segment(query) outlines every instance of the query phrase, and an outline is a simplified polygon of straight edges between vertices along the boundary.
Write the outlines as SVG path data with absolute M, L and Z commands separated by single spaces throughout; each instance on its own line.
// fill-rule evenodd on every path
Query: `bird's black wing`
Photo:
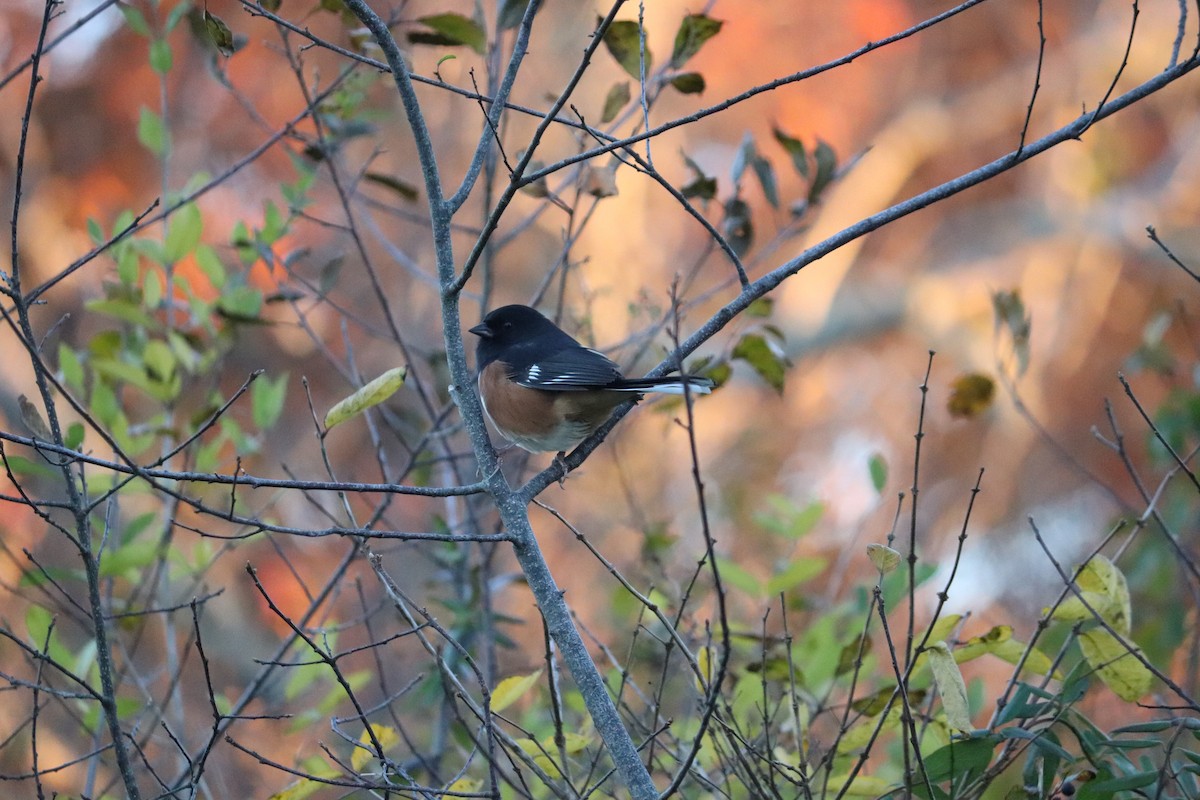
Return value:
M 587 391 L 606 387 L 622 378 L 619 368 L 615 363 L 600 353 L 581 346 L 540 353 L 536 358 L 521 359 L 516 363 L 508 364 L 510 377 L 520 385 L 530 388 L 552 391 Z

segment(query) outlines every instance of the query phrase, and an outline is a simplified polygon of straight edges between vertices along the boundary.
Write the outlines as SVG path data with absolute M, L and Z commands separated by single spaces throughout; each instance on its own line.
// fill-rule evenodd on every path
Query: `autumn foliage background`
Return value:
M 1146 236 L 1147 225 L 1185 263 L 1200 265 L 1200 88 L 1193 76 L 1148 97 L 1071 142 L 967 192 L 906 217 L 811 264 L 696 354 L 732 367 L 727 383 L 695 405 L 694 426 L 717 551 L 728 568 L 727 598 L 742 635 L 780 630 L 771 578 L 804 563 L 804 581 L 787 588 L 798 617 L 835 607 L 873 579 L 864 548 L 893 532 L 899 493 L 910 494 L 921 385 L 934 350 L 924 428 L 918 525 L 923 562 L 950 567 L 977 470 L 986 469 L 946 612 L 969 614 L 964 637 L 1007 623 L 1023 638 L 1063 584 L 1030 533 L 1031 516 L 1063 564 L 1090 553 L 1119 517 L 1137 517 L 1146 507 L 1124 463 L 1098 436 L 1114 439 L 1105 403 L 1151 487 L 1169 467 L 1116 376 L 1124 371 L 1139 401 L 1189 447 L 1196 442 L 1196 282 Z M 45 56 L 26 144 L 17 246 L 27 287 L 53 279 L 120 219 L 246 162 L 197 198 L 203 242 L 259 304 L 244 318 L 222 302 L 210 265 L 189 252 L 172 267 L 180 309 L 156 314 L 192 339 L 200 358 L 167 404 L 125 384 L 119 396 L 134 434 L 184 424 L 263 369 L 278 408 L 259 420 L 248 398 L 228 410 L 238 429 L 211 430 L 175 468 L 312 480 L 337 480 L 386 483 L 412 458 L 405 481 L 442 485 L 478 479 L 453 411 L 433 426 L 427 407 L 447 404 L 444 349 L 420 169 L 389 77 L 361 66 L 342 83 L 321 131 L 298 114 L 351 63 L 226 0 L 206 4 L 244 42 L 231 57 L 216 52 L 196 8 L 168 35 L 170 68 L 155 70 L 150 42 L 113 3 Z M 753 278 L 856 220 L 1004 154 L 1018 144 L 1038 70 L 1038 5 L 996 0 L 811 79 L 768 92 L 635 146 L 677 188 L 710 175 L 717 195 L 696 205 L 720 227 L 722 205 L 736 193 L 748 204 L 754 232 L 743 257 Z M 632 374 L 654 365 L 673 345 L 659 325 L 681 280 L 685 336 L 738 291 L 734 271 L 703 229 L 655 182 L 625 166 L 615 171 L 615 194 L 587 191 L 607 157 L 550 175 L 547 188 L 575 214 L 527 192 L 515 198 L 464 301 L 464 321 L 473 325 L 482 291 L 492 306 L 538 298 L 584 341 L 607 351 Z M 338 567 L 342 572 L 308 624 L 344 629 L 339 648 L 379 641 L 394 624 L 369 567 L 346 538 L 260 534 L 141 492 L 99 513 L 115 530 L 143 518 L 145 551 L 182 554 L 160 574 L 149 560 L 107 574 L 111 593 L 160 608 L 204 595 L 202 634 L 217 695 L 237 697 L 289 630 L 245 573 L 248 563 L 283 616 L 300 619 Z M 579 471 L 541 496 L 628 577 L 673 599 L 704 555 L 680 405 L 648 404 L 630 414 Z M 649 114 L 654 125 L 877 41 L 943 9 L 916 0 L 776 1 L 706 7 L 724 27 L 687 65 L 705 78 L 703 95 L 666 91 Z M 383 540 L 375 548 L 395 581 L 463 638 L 491 678 L 530 673 L 543 664 L 543 629 L 506 548 Z M 1044 64 L 1028 130 L 1032 140 L 1096 106 L 1119 71 L 1130 35 L 1131 5 L 1107 1 L 1046 3 Z M 0 601 L 6 629 L 24 637 L 29 607 L 62 604 L 64 595 L 37 575 L 70 579 L 74 553 L 18 496 L 11 475 L 0 508 Z M 534 530 L 581 626 L 623 660 L 640 613 L 608 571 L 549 511 L 533 509 Z M 487 92 L 487 63 L 471 48 L 413 44 L 405 51 L 415 74 L 437 79 L 418 88 L 449 184 L 464 172 L 483 123 L 480 104 L 435 83 Z M 1137 640 L 1163 668 L 1194 680 L 1195 611 L 1172 558 L 1148 546 L 1126 554 Z M 318 678 L 274 678 L 245 713 L 299 717 L 237 722 L 232 735 L 264 758 L 287 764 L 331 741 L 328 716 L 347 713 Z M 118 655 L 140 679 L 128 698 L 206 728 L 206 687 L 191 649 L 195 634 L 185 611 L 176 623 L 150 626 Z M 114 258 L 103 254 L 55 285 L 33 312 L 52 369 L 62 342 L 84 354 L 102 332 L 130 323 L 95 306 L 118 278 Z M 0 10 L 0 205 L 12 217 L 17 155 L 42 4 L 18 0 Z M 552 1 L 540 14 L 513 103 L 543 110 L 577 62 L 600 7 Z M 324 530 L 342 509 L 335 495 L 264 488 L 238 494 L 240 508 L 289 529 Z M 1137 84 L 1165 67 L 1176 32 L 1177 4 L 1151 1 L 1138 6 L 1137 29 L 1117 88 Z M 388 531 L 490 532 L 497 523 L 484 511 L 454 517 L 442 499 L 394 497 L 377 524 Z M 376 412 L 320 435 L 316 419 L 365 380 L 407 363 L 410 383 Z M 602 50 L 573 95 L 573 110 L 597 126 L 613 85 L 629 81 L 634 101 L 617 118 L 622 135 L 638 125 L 637 84 Z M 292 780 L 243 751 L 215 751 L 214 796 L 268 796 Z M 378 681 L 376 700 L 428 673 L 427 653 L 404 643 L 346 660 Z M 29 360 L 6 328 L 0 382 L 3 430 L 27 436 L 17 396 L 36 396 Z M 813 203 L 777 132 L 835 153 L 838 175 Z M 0 703 L 0 773 L 29 773 L 28 706 Z M 690 3 L 659 0 L 618 16 L 644 19 L 647 46 L 661 64 Z M 338 13 L 285 0 L 278 13 L 323 39 L 354 50 L 357 32 Z M 92 748 L 66 714 L 45 724 L 38 738 L 42 764 L 67 764 Z M 1027 369 L 1019 375 L 1010 332 L 996 319 L 996 293 L 1020 297 L 1031 321 Z M 1178 478 L 1163 495 L 1189 553 L 1195 545 L 1195 489 Z M 118 791 L 84 761 L 42 778 L 62 793 Z M 956 380 L 974 373 L 995 379 L 995 397 L 961 414 L 949 407 Z M 553 126 L 536 157 L 549 164 L 591 143 L 580 131 Z M 736 351 L 746 336 L 765 335 L 784 371 L 776 381 Z M 455 235 L 460 262 L 488 209 L 480 188 Z M 65 652 L 85 653 L 87 629 L 67 608 L 55 624 Z M 417 2 L 393 4 L 402 33 L 424 15 L 473 7 Z M 514 112 L 501 136 L 515 159 L 538 119 Z M 0 643 L 0 671 L 28 675 L 34 663 L 10 642 Z M 963 669 L 994 692 L 1010 669 L 981 662 Z M 158 32 L 177 3 L 129 3 Z M 96 5 L 70 0 L 51 29 L 51 38 Z M 213 508 L 230 503 L 228 485 L 187 488 Z M 243 237 L 271 226 L 272 213 L 289 219 L 256 253 Z M 432 429 L 462 457 L 452 465 L 421 438 Z M 771 185 L 751 168 L 729 179 L 750 152 L 770 163 Z M 309 175 L 305 205 L 289 218 L 287 192 Z M 800 539 L 776 530 L 807 511 L 815 520 Z M 360 521 L 372 517 L 379 494 L 346 501 Z M 1102 688 L 1084 702 L 1098 720 L 1113 710 Z M 89 433 L 80 448 L 106 460 L 113 452 Z M 54 497 L 49 479 L 32 473 L 17 481 Z M 689 613 L 696 631 L 713 609 L 711 597 Z M 482 581 L 492 627 L 479 629 Z M 526 462 L 513 450 L 503 460 L 515 477 Z M 1145 716 L 1122 705 L 1112 724 Z M 201 320 L 187 301 L 212 304 Z M 165 241 L 162 225 L 137 235 Z M 435 734 L 409 721 L 414 739 Z M 178 687 L 163 685 L 181 663 Z

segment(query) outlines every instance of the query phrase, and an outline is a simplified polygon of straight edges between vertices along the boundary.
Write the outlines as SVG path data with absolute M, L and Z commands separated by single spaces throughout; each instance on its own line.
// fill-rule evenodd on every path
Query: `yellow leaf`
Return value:
M 697 663 L 702 681 L 699 676 L 694 679 L 694 683 L 698 692 L 705 693 L 712 680 L 714 667 L 714 650 L 711 646 L 705 645 L 699 652 L 697 656 Z
M 361 771 L 371 759 L 376 757 L 375 747 L 368 730 L 365 728 L 359 739 L 360 747 L 355 748 L 351 758 L 351 766 L 357 771 Z M 384 753 L 385 753 L 399 741 L 400 737 L 396 729 L 389 726 L 377 725 L 371 727 Z
M 483 782 L 478 779 L 464 777 L 458 779 L 445 788 L 445 792 L 474 793 L 482 792 Z
M 950 635 L 958 625 L 962 618 L 962 614 L 948 614 L 940 617 L 932 627 L 928 636 L 928 641 L 942 641 L 947 640 Z
M 977 373 L 970 373 L 959 376 L 953 383 L 950 396 L 947 402 L 947 407 L 951 415 L 959 417 L 972 417 L 978 415 L 990 406 L 994 396 L 995 385 L 993 380 L 988 376 Z
M 536 742 L 531 739 L 525 738 L 521 738 L 513 740 L 527 755 L 531 756 L 535 764 L 551 778 L 557 778 L 561 776 L 561 773 L 555 764 L 545 753 L 542 747 Z
M 574 755 L 585 749 L 592 741 L 593 736 L 567 731 L 563 731 L 564 744 L 564 748 L 569 755 Z M 553 734 L 544 738 L 541 744 L 543 749 L 549 752 L 553 752 L 557 751 L 558 747 Z
M 1101 627 L 1080 633 L 1079 640 L 1081 652 L 1100 678 L 1118 697 L 1129 702 L 1136 701 L 1148 692 L 1154 675 L 1110 633 Z
M 502 680 L 493 690 L 490 707 L 493 712 L 500 712 L 522 697 L 536 682 L 542 673 L 541 668 L 535 672 L 522 676 L 511 676 Z
M 939 642 L 928 649 L 929 663 L 948 723 L 951 727 L 960 731 L 971 730 L 971 724 L 965 682 L 948 645 L 944 642 Z
M 387 371 L 333 406 L 326 415 L 324 423 L 327 430 L 373 406 L 385 401 L 404 384 L 407 372 L 407 367 L 397 367 Z
M 866 746 L 875 734 L 876 727 L 880 727 L 881 723 L 879 719 L 867 717 L 850 726 L 837 742 L 837 754 L 846 755 Z M 899 697 L 882 720 L 882 731 L 887 732 L 899 729 L 901 722 L 901 701 Z
M 993 653 L 999 645 L 1011 638 L 1012 632 L 1011 626 L 999 625 L 993 627 L 986 633 L 968 640 L 954 652 L 957 663 L 964 663 L 986 653 Z
M 1131 608 L 1130 597 L 1125 576 L 1112 562 L 1103 556 L 1098 555 L 1091 558 L 1083 568 L 1075 581 L 1083 598 L 1072 594 L 1054 611 L 1052 618 L 1060 621 L 1073 622 L 1092 619 L 1092 614 L 1086 606 L 1091 607 L 1106 623 L 1123 636 L 1127 636 L 1130 630 Z

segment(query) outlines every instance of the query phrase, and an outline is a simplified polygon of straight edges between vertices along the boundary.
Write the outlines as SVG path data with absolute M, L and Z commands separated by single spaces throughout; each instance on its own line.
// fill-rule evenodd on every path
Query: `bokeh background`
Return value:
M 823 559 L 828 566 L 804 588 L 804 604 L 836 604 L 870 571 L 864 548 L 893 531 L 899 493 L 910 493 L 922 380 L 933 357 L 923 428 L 918 528 L 923 558 L 948 568 L 979 468 L 986 469 L 948 609 L 976 615 L 968 634 L 1005 621 L 1025 634 L 1061 585 L 1029 532 L 1031 515 L 1064 563 L 1090 551 L 1118 519 L 1145 509 L 1123 463 L 1095 434 L 1112 438 L 1105 401 L 1153 486 L 1164 465 L 1150 460 L 1147 431 L 1116 378 L 1124 369 L 1147 410 L 1194 384 L 1196 284 L 1145 235 L 1150 225 L 1183 261 L 1200 265 L 1200 83 L 1189 77 L 1101 123 L 1082 137 L 974 189 L 900 220 L 806 267 L 774 293 L 769 317 L 738 319 L 699 352 L 727 361 L 740 336 L 774 326 L 788 370 L 780 391 L 737 359 L 727 385 L 695 405 L 695 430 L 718 552 L 760 580 L 794 559 Z M 855 221 L 1003 155 L 1018 145 L 1038 73 L 1038 5 L 997 0 L 812 79 L 775 89 L 638 146 L 676 187 L 693 179 L 685 157 L 717 180 L 717 199 L 699 208 L 719 226 L 737 155 L 748 136 L 778 176 L 778 209 L 747 170 L 738 193 L 750 205 L 756 235 L 745 259 L 753 279 Z M 118 215 L 232 167 L 302 111 L 306 99 L 288 56 L 302 41 L 227 0 L 207 3 L 246 42 L 232 58 L 220 57 L 184 20 L 169 38 L 174 64 L 163 80 L 148 64 L 147 44 L 111 5 L 68 36 L 45 59 L 28 135 L 18 243 L 26 283 L 46 281 L 89 250 L 88 219 L 109 230 Z M 368 377 L 405 361 L 388 331 L 389 313 L 403 333 L 426 396 L 445 403 L 446 376 L 423 184 L 397 98 L 388 78 L 362 68 L 353 76 L 362 135 L 346 136 L 334 156 L 389 309 L 369 283 L 324 162 L 315 164 L 314 202 L 273 247 L 278 263 L 257 262 L 245 272 L 251 286 L 300 298 L 266 306 L 268 324 L 243 326 L 216 370 L 197 377 L 178 414 L 214 388 L 228 396 L 256 368 L 290 376 L 283 423 L 258 437 L 255 452 L 224 451 L 222 466 L 264 476 L 326 477 L 302 378 L 319 414 L 354 389 L 344 365 Z M 471 325 L 485 289 L 491 305 L 540 299 L 567 327 L 635 372 L 653 365 L 671 344 L 659 327 L 673 281 L 686 275 L 684 334 L 737 293 L 732 268 L 696 222 L 654 181 L 622 166 L 613 197 L 588 197 L 574 168 L 554 173 L 547 184 L 576 214 L 524 193 L 512 203 L 463 308 Z M 630 414 L 581 470 L 543 496 L 629 576 L 672 593 L 704 553 L 680 407 L 648 404 Z M 649 112 L 652 126 L 685 115 L 754 86 L 846 54 L 948 8 L 925 0 L 851 0 L 834 3 L 710 3 L 724 29 L 688 64 L 707 79 L 702 96 L 666 92 Z M 344 540 L 271 537 L 225 543 L 201 582 L 226 591 L 206 609 L 217 672 L 232 692 L 285 631 L 256 596 L 241 567 L 250 561 L 282 607 L 295 612 L 347 548 Z M 1045 53 L 1027 137 L 1035 139 L 1097 106 L 1122 66 L 1133 17 L 1128 3 L 1071 1 L 1044 4 Z M 259 225 L 315 133 L 309 120 L 199 198 L 206 240 L 232 265 L 235 224 Z M 552 515 L 534 511 L 535 529 L 574 610 L 600 640 L 621 643 L 634 617 L 607 572 Z M 0 206 L 10 219 L 28 72 L 19 69 L 35 45 L 42 5 L 10 0 L 0 13 Z M 601 7 L 551 0 L 541 15 L 513 101 L 543 110 L 576 64 Z M 324 441 L 339 479 L 388 480 L 372 452 L 400 463 L 430 425 L 414 388 L 389 400 L 379 444 L 362 421 L 344 424 Z M 539 665 L 542 633 L 507 552 L 462 548 L 494 577 L 494 610 L 521 620 L 491 666 L 502 674 Z M 80 346 L 105 323 L 87 310 L 115 268 L 102 256 L 54 288 L 38 316 L 42 334 Z M 478 103 L 428 84 L 419 90 L 448 186 L 457 186 L 482 126 Z M 0 504 L 4 605 L 17 617 L 29 598 L 21 585 L 25 548 L 52 563 L 71 559 L 65 547 L 19 504 Z M 1177 31 L 1178 3 L 1143 2 L 1117 93 L 1165 68 Z M 808 189 L 771 133 L 777 129 L 837 153 L 840 176 L 801 217 L 791 211 Z M 424 544 L 382 544 L 384 561 L 415 596 L 445 600 L 446 567 Z M 487 85 L 488 63 L 467 48 L 410 47 L 413 71 L 464 88 Z M 380 525 L 401 531 L 495 525 L 485 512 L 454 517 L 441 502 L 396 500 Z M 324 528 L 335 500 L 261 491 L 246 500 L 258 512 L 299 528 Z M 1032 319 L 1028 371 L 1013 380 L 1010 341 L 994 320 L 992 294 L 1018 291 Z M 30 368 L 6 329 L 0 383 L 6 430 L 23 431 L 15 397 L 33 392 Z M 629 77 L 601 50 L 571 101 L 590 122 L 599 119 L 607 91 Z M 661 0 L 644 8 L 647 45 L 660 63 L 670 51 L 678 21 L 697 5 Z M 994 402 L 965 418 L 947 410 L 953 381 L 970 372 L 998 379 Z M 279 14 L 346 47 L 352 39 L 338 15 L 285 0 Z M 1172 604 L 1162 568 L 1129 564 L 1140 615 Z M 800 542 L 772 535 L 765 518 L 816 502 L 825 510 Z M 329 84 L 348 60 L 313 47 L 296 57 L 309 90 Z M 155 158 L 136 136 L 142 106 L 163 115 L 173 139 L 168 158 Z M 488 209 L 481 187 L 460 215 L 455 254 L 461 264 Z M 547 164 L 587 144 L 577 131 L 553 127 L 537 154 Z M 510 159 L 526 145 L 536 119 L 511 113 L 501 134 Z M 757 621 L 771 601 L 737 587 L 729 595 L 743 619 Z M 51 30 L 52 37 L 97 6 L 93 0 L 69 0 Z M 416 202 L 360 177 L 371 170 L 417 188 Z M 400 28 L 446 3 L 394 3 Z M 505 454 L 512 479 L 548 460 Z M 273 745 L 284 760 L 309 735 L 294 731 Z M 176 4 L 133 3 L 158 25 Z M 874 456 L 889 466 L 882 492 L 873 485 L 868 464 Z M 353 593 L 346 588 L 324 614 L 341 620 Z M 48 758 L 68 760 L 76 745 L 65 734 Z M 627 109 L 614 132 L 633 132 L 641 113 Z M 441 460 L 429 467 L 433 484 L 455 477 Z M 83 772 L 67 769 L 56 780 L 69 792 Z M 198 265 L 182 262 L 178 272 L 204 286 Z M 152 664 L 158 645 L 147 642 L 138 653 Z M 361 563 L 345 579 L 372 580 Z M 353 502 L 365 518 L 377 497 Z M 648 532 L 673 543 L 647 548 Z M 458 475 L 474 477 L 465 456 Z

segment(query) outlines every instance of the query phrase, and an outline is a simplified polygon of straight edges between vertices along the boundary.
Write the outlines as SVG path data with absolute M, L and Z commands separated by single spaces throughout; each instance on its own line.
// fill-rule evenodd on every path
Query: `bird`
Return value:
M 628 400 L 638 401 L 648 392 L 682 395 L 687 390 L 698 395 L 710 393 L 714 382 L 700 376 L 668 376 L 656 378 L 624 378 L 617 364 L 599 352 L 587 348 L 535 309 L 524 305 L 506 305 L 492 311 L 468 331 L 479 337 L 476 350 L 479 392 L 487 417 L 504 438 L 528 451 L 566 453 L 588 437 L 604 423 L 616 407 Z

